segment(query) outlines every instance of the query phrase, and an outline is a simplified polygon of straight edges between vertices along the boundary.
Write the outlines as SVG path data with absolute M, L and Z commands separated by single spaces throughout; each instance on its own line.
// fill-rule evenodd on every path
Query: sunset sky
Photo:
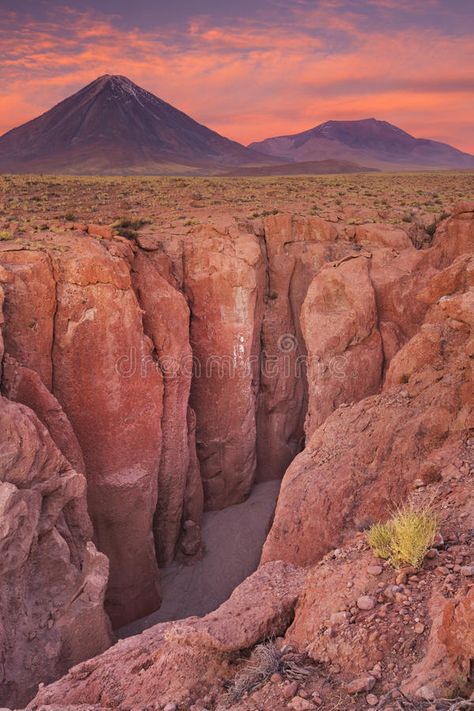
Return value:
M 389 121 L 418 136 L 442 140 L 474 153 L 474 0 L 165 0 L 0 0 L 0 134 L 36 116 L 102 74 L 123 74 L 220 133 L 245 143 L 274 135 L 300 132 L 326 120 L 374 117 Z

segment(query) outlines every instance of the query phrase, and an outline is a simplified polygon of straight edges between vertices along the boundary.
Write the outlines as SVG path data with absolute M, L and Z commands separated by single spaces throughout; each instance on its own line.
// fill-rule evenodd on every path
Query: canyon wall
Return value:
M 465 631 L 472 623 L 472 522 L 473 411 L 474 210 L 460 212 L 444 225 L 430 249 L 418 252 L 410 246 L 395 251 L 383 244 L 354 250 L 350 239 L 343 247 L 348 253 L 319 265 L 302 305 L 301 328 L 307 349 L 309 415 L 306 422 L 308 442 L 284 475 L 274 523 L 266 542 L 259 570 L 235 590 L 229 601 L 204 618 L 161 624 L 122 642 L 98 657 L 71 670 L 63 679 L 41 690 L 32 705 L 66 703 L 72 708 L 99 703 L 144 706 L 160 699 L 159 703 L 201 707 L 205 703 L 224 703 L 248 670 L 248 648 L 272 635 L 286 635 L 276 643 L 284 661 L 304 668 L 311 681 L 307 685 L 303 671 L 293 686 L 281 665 L 278 677 L 258 682 L 262 688 L 248 688 L 238 708 L 310 708 L 308 699 L 324 698 L 324 702 L 350 705 L 354 692 L 376 689 L 377 699 L 389 703 L 393 689 L 431 699 L 471 672 L 472 641 Z M 389 517 L 394 505 L 411 496 L 421 505 L 435 504 L 443 529 L 421 570 L 396 571 L 373 556 L 362 532 L 371 522 Z M 213 293 L 208 285 L 198 298 L 203 301 Z M 380 264 L 386 264 L 388 280 L 381 280 Z M 243 387 L 246 403 L 262 404 L 251 399 Z M 333 360 L 345 362 L 346 370 L 334 365 Z M 229 295 L 231 317 L 236 305 Z M 262 334 L 266 331 L 264 306 Z
M 82 454 L 69 422 L 58 402 L 33 371 L 22 367 L 7 355 L 3 362 L 3 375 L 9 399 L 0 396 L 0 606 L 0 703 L 15 705 L 26 703 L 36 691 L 38 683 L 54 680 L 74 664 L 106 649 L 112 641 L 110 623 L 103 609 L 108 575 L 108 562 L 106 556 L 98 552 L 91 540 L 92 528 L 85 501 L 86 482 L 82 466 Z M 11 279 L 7 271 L 0 269 L 0 276 L 4 282 Z M 67 449 L 74 466 L 63 455 L 59 448 Z M 3 353 L 3 341 L 0 333 L 0 358 Z M 32 406 L 38 407 L 39 417 L 33 411 Z M 0 288 L 0 305 L 3 300 L 3 292 Z M 29 406 L 21 404 L 24 398 Z
M 403 499 L 426 459 L 435 461 L 439 447 L 466 427 L 469 369 L 461 354 L 469 340 L 466 328 L 471 268 L 463 254 L 472 249 L 474 216 L 470 205 L 462 205 L 440 227 L 430 248 L 416 250 L 404 231 L 388 226 L 331 224 L 320 219 L 278 215 L 239 225 L 193 228 L 187 236 L 144 234 L 132 241 L 120 238 L 98 225 L 0 243 L 0 282 L 5 293 L 3 334 L 5 345 L 1 386 L 6 409 L 41 424 L 59 463 L 37 475 L 54 483 L 57 471 L 74 471 L 63 480 L 67 494 L 52 496 L 54 515 L 43 508 L 52 532 L 62 508 L 69 524 L 59 531 L 71 550 L 74 584 L 88 576 L 84 550 L 94 551 L 96 591 L 90 600 L 92 623 L 101 633 L 70 653 L 69 661 L 92 654 L 111 640 L 100 596 L 115 627 L 153 612 L 160 604 L 159 567 L 169 564 L 178 552 L 189 559 L 200 552 L 199 529 L 203 510 L 221 508 L 245 499 L 256 481 L 284 477 L 274 523 L 263 552 L 263 560 L 281 559 L 306 565 L 385 510 L 396 497 Z M 26 548 L 43 527 L 35 513 Z M 26 552 L 15 564 L 20 577 L 29 573 Z M 29 592 L 42 614 L 49 614 L 51 604 Z M 45 661 L 45 674 L 49 679 L 61 672 Z M 59 594 L 68 597 L 68 581 L 58 586 Z M 34 620 L 25 634 L 36 634 Z
M 345 359 L 346 369 L 334 375 L 325 367 L 308 373 L 310 398 L 307 422 L 308 443 L 304 451 L 293 461 L 284 476 L 273 525 L 263 550 L 262 561 L 279 559 L 305 566 L 321 558 L 327 551 L 379 518 L 387 517 L 393 507 L 404 500 L 420 475 L 429 477 L 440 468 L 448 441 L 464 442 L 472 423 L 472 365 L 473 291 L 474 209 L 461 207 L 437 234 L 432 247 L 407 261 L 405 253 L 390 256 L 387 282 L 381 280 L 380 263 L 388 257 L 381 251 L 369 260 L 377 275 L 362 257 L 325 266 L 312 282 L 303 308 L 302 323 L 310 356 L 316 355 L 319 363 L 339 349 Z M 380 323 L 391 326 L 384 331 L 403 339 L 412 331 L 412 337 L 381 368 Z M 413 268 L 413 279 L 405 285 L 399 261 L 405 270 L 408 262 Z M 403 313 L 404 332 L 397 322 Z M 378 338 L 378 345 L 370 344 L 370 338 Z M 399 281 L 390 277 L 397 269 Z M 423 313 L 422 324 L 416 323 Z

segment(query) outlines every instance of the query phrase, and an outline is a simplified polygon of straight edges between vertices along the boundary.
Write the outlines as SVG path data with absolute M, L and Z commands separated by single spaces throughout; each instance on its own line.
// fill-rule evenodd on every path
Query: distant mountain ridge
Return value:
M 435 169 L 474 169 L 474 156 L 442 143 L 433 140 L 416 138 L 399 128 L 385 121 L 370 118 L 351 121 L 328 121 L 313 128 L 297 134 L 270 138 L 249 144 L 249 148 L 265 154 L 294 162 L 331 160 L 350 161 L 369 167 L 386 170 Z
M 346 172 L 374 170 L 474 169 L 474 157 L 445 144 L 425 139 L 418 139 L 387 122 L 371 118 L 354 121 L 329 121 L 301 133 L 271 138 L 245 146 L 222 136 L 123 76 L 103 75 L 38 117 L 0 136 L 0 172 L 25 173 L 166 175 L 171 174 L 223 174 L 274 175 L 341 171 Z
M 236 165 L 274 163 L 274 158 L 261 155 L 232 140 L 223 137 L 137 85 L 124 76 L 104 75 L 64 100 L 42 115 L 0 137 L 0 170 L 4 172 L 37 172 L 101 174 L 155 174 L 198 171 Z

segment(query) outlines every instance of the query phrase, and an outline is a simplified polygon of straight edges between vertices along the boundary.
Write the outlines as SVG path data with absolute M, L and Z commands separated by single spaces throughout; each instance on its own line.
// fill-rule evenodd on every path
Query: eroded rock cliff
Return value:
M 20 533 L 15 569 L 18 580 L 29 578 L 29 558 L 37 545 L 66 571 L 46 601 L 41 588 L 23 588 L 37 614 L 22 621 L 26 638 L 61 617 L 67 641 L 78 601 L 85 606 L 85 630 L 59 652 L 61 641 L 43 661 L 33 654 L 30 694 L 37 679 L 51 680 L 76 661 L 96 653 L 111 641 L 102 603 L 110 559 L 106 608 L 115 626 L 152 612 L 160 603 L 158 569 L 179 553 L 189 559 L 200 552 L 199 529 L 203 509 L 221 508 L 245 499 L 255 481 L 284 476 L 274 522 L 261 560 L 313 566 L 334 546 L 349 545 L 354 534 L 408 496 L 418 479 L 428 483 L 446 468 L 450 453 L 465 451 L 472 422 L 472 261 L 474 213 L 471 205 L 461 205 L 439 228 L 431 244 L 416 250 L 404 230 L 382 225 L 333 225 L 320 219 L 277 215 L 256 223 L 192 229 L 188 235 L 143 235 L 127 241 L 104 229 L 79 229 L 0 243 L 0 280 L 5 290 L 2 391 L 11 440 L 15 421 L 35 423 L 32 441 L 52 452 L 38 476 L 48 494 L 41 507 L 37 492 L 20 505 L 33 507 Z M 172 627 L 163 627 L 123 644 L 40 695 L 41 700 L 100 703 L 105 678 L 109 679 L 107 702 L 144 704 L 155 693 L 183 702 L 199 693 Z M 224 680 L 233 676 L 228 655 L 259 641 L 263 629 L 226 647 L 195 620 L 184 626 L 198 637 L 191 653 L 206 689 L 212 689 L 211 670 Z M 284 597 L 276 605 L 285 618 L 285 625 L 263 625 L 266 631 L 285 632 L 295 600 L 288 577 L 301 575 L 285 564 L 272 563 Z M 143 688 L 131 683 L 132 659 L 144 646 Z M 80 587 L 93 567 L 94 595 L 69 599 L 71 585 Z M 30 668 L 29 651 L 19 646 L 14 665 Z M 239 603 L 237 613 L 244 630 L 251 607 Z M 16 699 L 22 679 L 15 677 L 6 700 Z M 453 630 L 446 637 L 447 648 L 460 648 Z M 16 493 L 7 489 L 6 507 L 16 507 Z M 7 647 L 13 631 L 8 621 L 4 631 Z M 8 460 L 12 451 L 7 439 L 2 446 Z M 85 507 L 85 479 L 92 530 Z M 222 620 L 222 611 L 201 624 Z M 13 541 L 9 528 L 0 541 Z M 37 472 L 39 454 L 29 464 Z M 302 646 L 306 632 L 294 637 Z M 23 435 L 14 451 L 26 445 Z M 235 593 L 241 602 L 247 588 Z M 306 629 L 300 619 L 293 629 Z

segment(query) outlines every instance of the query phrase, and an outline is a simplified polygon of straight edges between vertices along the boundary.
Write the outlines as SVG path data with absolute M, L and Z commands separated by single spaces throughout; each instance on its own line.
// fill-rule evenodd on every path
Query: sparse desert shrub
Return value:
M 14 239 L 14 235 L 11 232 L 7 231 L 0 231 L 0 241 L 4 240 L 2 241 L 10 240 Z
M 64 219 L 67 221 L 71 222 L 75 222 L 77 218 L 76 219 L 76 215 L 72 212 L 69 212 L 65 214 Z
M 438 520 L 436 515 L 430 507 L 418 508 L 410 504 L 397 510 L 389 521 L 385 523 L 375 523 L 369 530 L 367 538 L 370 546 L 376 556 L 386 559 L 396 568 L 407 566 L 420 567 L 428 550 L 433 544 L 438 528 Z
M 125 228 L 118 228 L 117 230 L 116 228 L 116 233 L 120 236 L 131 240 L 135 239 L 138 235 L 137 231 L 133 229 Z
M 314 663 L 304 654 L 294 654 L 292 659 L 280 651 L 272 640 L 256 645 L 250 657 L 241 670 L 235 677 L 226 694 L 226 700 L 230 703 L 237 701 L 246 693 L 264 684 L 275 673 L 279 673 L 288 680 L 301 682 L 307 679 L 314 671 Z
M 229 700 L 238 700 L 243 694 L 264 683 L 270 678 L 272 674 L 278 672 L 281 657 L 280 653 L 272 642 L 268 642 L 257 646 L 254 650 L 248 662 L 240 673 L 238 673 L 234 679 L 233 684 L 228 693 Z
M 121 229 L 127 230 L 128 229 L 136 231 L 145 225 L 150 224 L 150 220 L 143 218 L 128 218 L 124 217 L 117 220 L 112 226 L 118 231 Z M 121 236 L 126 236 L 125 234 Z

